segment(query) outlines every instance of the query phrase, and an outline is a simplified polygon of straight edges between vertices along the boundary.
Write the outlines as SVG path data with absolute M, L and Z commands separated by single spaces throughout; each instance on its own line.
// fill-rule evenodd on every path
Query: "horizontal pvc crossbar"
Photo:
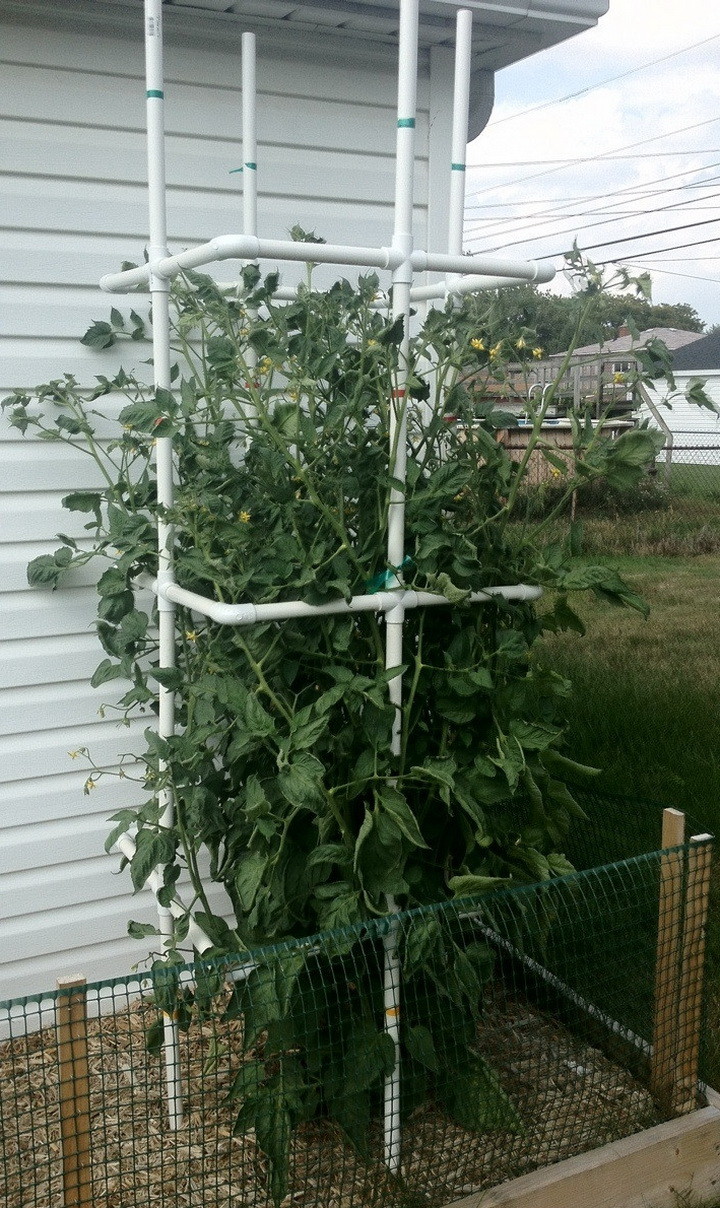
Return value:
M 271 621 L 316 617 L 326 615 L 366 612 L 381 612 L 390 613 L 398 609 L 404 611 L 416 608 L 451 604 L 447 597 L 438 593 L 400 589 L 354 596 L 348 601 L 342 599 L 319 605 L 314 605 L 301 601 L 283 601 L 260 604 L 234 604 L 221 602 L 187 590 L 172 582 L 160 585 L 156 579 L 151 586 L 162 599 L 184 606 L 221 624 L 236 625 L 251 625 Z M 529 601 L 538 599 L 543 593 L 539 586 L 521 585 L 490 587 L 482 591 L 469 593 L 467 603 L 486 603 L 497 597 L 508 600 Z
M 328 244 L 311 244 L 302 242 L 260 239 L 255 236 L 230 234 L 216 237 L 196 248 L 119 273 L 105 275 L 100 282 L 101 288 L 107 292 L 124 292 L 139 285 L 147 284 L 151 273 L 158 278 L 172 279 L 185 269 L 191 269 L 228 259 L 256 260 L 260 258 L 294 262 L 341 264 L 395 270 L 405 258 L 401 251 L 383 247 L 362 247 Z
M 485 292 L 518 284 L 526 284 L 527 278 L 516 277 L 483 276 L 471 274 L 448 285 L 444 282 L 423 286 L 413 286 L 410 290 L 410 302 L 430 300 L 443 300 L 447 297 L 477 292 Z M 299 296 L 301 290 L 293 286 L 279 286 L 272 294 L 273 301 L 295 301 Z M 550 264 L 538 264 L 538 271 L 534 279 L 535 283 L 547 283 L 555 277 L 555 270 Z M 391 304 L 387 293 L 381 291 L 370 304 L 372 309 L 385 309 Z M 236 293 L 240 284 L 237 280 L 216 282 L 217 288 L 224 292 Z
M 527 282 L 527 277 L 483 276 L 472 274 L 447 285 L 443 282 L 425 286 L 412 287 L 410 293 L 411 301 L 436 300 L 443 299 L 447 297 L 477 292 L 485 292 Z M 555 269 L 550 265 L 537 263 L 537 274 L 533 279 L 535 283 L 547 283 L 555 277 Z
M 148 283 L 151 277 L 169 280 L 186 269 L 192 269 L 227 259 L 255 260 L 260 258 L 283 261 L 348 265 L 395 270 L 408 259 L 404 249 L 397 247 L 357 247 L 349 245 L 320 244 L 260 239 L 253 235 L 220 235 L 196 248 L 171 256 L 167 256 L 120 273 L 104 275 L 99 284 L 104 291 L 121 293 Z M 452 256 L 415 250 L 408 257 L 413 272 L 434 271 L 466 275 L 470 273 L 526 281 L 545 281 L 552 278 L 544 275 L 549 269 L 538 262 L 479 256 Z

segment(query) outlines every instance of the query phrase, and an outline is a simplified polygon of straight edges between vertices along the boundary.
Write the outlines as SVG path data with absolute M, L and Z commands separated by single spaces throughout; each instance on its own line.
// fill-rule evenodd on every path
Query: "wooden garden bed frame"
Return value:
M 480 1191 L 446 1206 L 450 1208 L 678 1208 L 683 1194 L 689 1192 L 698 1197 L 720 1192 L 720 1094 L 708 1087 L 704 1093 L 709 1105 L 687 1115 L 653 1127 L 635 1135 L 509 1181 L 489 1191 Z

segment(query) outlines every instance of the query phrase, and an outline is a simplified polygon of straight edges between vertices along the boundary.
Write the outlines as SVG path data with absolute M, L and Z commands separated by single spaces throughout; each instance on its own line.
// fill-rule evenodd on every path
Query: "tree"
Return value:
M 510 330 L 529 328 L 534 332 L 539 345 L 547 355 L 563 351 L 568 348 L 576 326 L 579 304 L 575 298 L 540 291 L 535 285 L 524 285 L 497 293 L 493 305 L 496 323 L 505 323 Z M 704 332 L 704 324 L 693 307 L 684 303 L 655 305 L 644 299 L 622 294 L 609 293 L 599 298 L 597 308 L 582 324 L 579 336 L 579 346 L 615 339 L 620 327 L 630 318 L 640 331 L 655 327 L 668 327 L 697 332 Z

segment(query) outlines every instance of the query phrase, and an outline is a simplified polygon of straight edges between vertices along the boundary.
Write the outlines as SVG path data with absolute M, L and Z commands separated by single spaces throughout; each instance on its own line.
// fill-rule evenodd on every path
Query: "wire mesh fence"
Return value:
M 678 431 L 673 434 L 672 442 L 657 456 L 657 471 L 671 494 L 712 501 L 720 501 L 720 435 L 717 429 L 701 431 Z
M 57 1205 L 138 1208 L 142 1205 L 303 1205 L 307 1208 L 443 1205 L 523 1173 L 636 1132 L 701 1103 L 700 1079 L 705 1076 L 701 1005 L 703 925 L 698 912 L 708 874 L 709 840 L 618 860 L 549 881 L 412 911 L 212 963 L 154 970 L 92 985 L 68 984 L 52 993 L 0 1004 L 0 1184 L 6 1208 L 53 1208 Z M 181 1029 L 180 1064 L 187 1112 L 180 1128 L 167 1125 L 162 1038 L 169 1019 Z M 586 862 L 611 833 L 620 802 L 587 796 L 592 819 L 576 842 L 578 864 Z M 396 1053 L 385 1023 L 384 962 L 389 934 L 401 957 L 392 994 L 400 1017 L 400 1081 L 391 1082 Z M 388 1112 L 401 1144 L 399 1170 L 387 1166 Z M 630 852 L 644 842 L 625 801 L 624 830 Z

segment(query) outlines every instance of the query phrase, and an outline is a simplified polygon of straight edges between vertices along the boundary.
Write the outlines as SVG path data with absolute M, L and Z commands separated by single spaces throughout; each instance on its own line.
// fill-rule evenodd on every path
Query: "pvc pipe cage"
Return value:
M 392 271 L 392 318 L 404 320 L 396 387 L 392 397 L 390 431 L 392 487 L 388 513 L 387 560 L 390 567 L 401 568 L 404 560 L 404 520 L 407 443 L 406 430 L 410 303 L 442 298 L 524 282 L 548 282 L 555 274 L 549 265 L 503 258 L 461 255 L 473 12 L 462 8 L 457 13 L 447 253 L 436 253 L 413 248 L 413 215 L 419 0 L 400 0 L 394 214 L 393 236 L 389 247 L 364 247 L 260 239 L 257 234 L 256 64 L 254 35 L 246 32 L 242 39 L 243 234 L 222 235 L 173 256 L 168 253 L 166 216 L 162 0 L 145 0 L 145 38 L 149 235 L 147 263 L 137 268 L 104 276 L 99 284 L 106 292 L 123 293 L 145 286 L 152 296 L 154 387 L 171 390 L 169 283 L 178 273 L 228 259 L 317 263 L 385 269 Z M 386 620 L 386 670 L 401 666 L 404 616 L 407 609 L 453 604 L 441 594 L 404 589 L 400 568 L 389 577 L 388 590 L 316 606 L 298 600 L 277 604 L 227 604 L 184 590 L 174 578 L 171 526 L 163 518 L 158 521 L 158 575 L 153 584 L 159 610 L 159 666 L 166 669 L 175 666 L 175 607 L 178 603 L 220 624 L 251 625 L 262 621 L 383 610 Z M 400 1170 L 400 968 L 396 930 L 391 921 L 384 939 L 385 1030 L 394 1046 L 395 1063 L 384 1088 L 384 1157 L 392 1174 Z M 183 1119 L 177 1024 L 166 1016 L 164 1026 L 169 1126 L 177 1130 Z M 156 443 L 157 497 L 161 518 L 173 504 L 173 437 L 163 435 Z M 499 596 L 508 600 L 533 600 L 542 593 L 536 586 L 493 586 L 468 598 L 477 605 Z M 165 739 L 175 732 L 174 694 L 160 684 L 158 732 Z M 388 682 L 388 693 L 396 711 L 391 753 L 399 755 L 403 688 L 401 672 Z M 162 940 L 172 942 L 175 918 L 188 914 L 178 897 L 168 906 L 157 905 Z M 160 794 L 161 826 L 171 829 L 174 819 L 173 793 L 167 787 Z M 188 937 L 200 954 L 212 944 L 192 918 Z M 445 273 L 444 283 L 414 286 L 416 273 Z M 130 860 L 136 848 L 131 835 L 123 835 L 116 846 Z M 156 897 L 164 881 L 159 868 L 147 880 Z M 278 298 L 293 298 L 295 290 L 280 287 Z M 395 901 L 387 899 L 388 914 L 398 912 Z M 239 977 L 248 976 L 248 966 L 236 970 Z

